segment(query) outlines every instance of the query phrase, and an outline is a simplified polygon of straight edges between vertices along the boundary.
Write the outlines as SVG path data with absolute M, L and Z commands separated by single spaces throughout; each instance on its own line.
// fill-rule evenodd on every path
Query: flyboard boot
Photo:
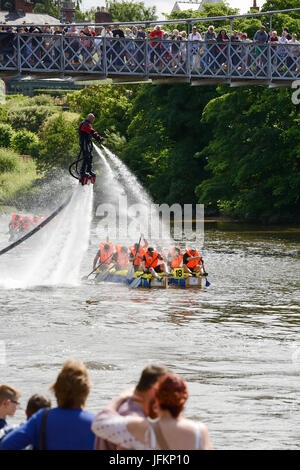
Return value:
M 96 179 L 96 175 L 93 171 L 89 171 L 89 178 L 92 184 L 95 184 Z
M 90 178 L 89 174 L 85 173 L 83 173 L 83 174 L 79 176 L 79 182 L 81 185 L 85 185 L 88 184 L 89 178 Z

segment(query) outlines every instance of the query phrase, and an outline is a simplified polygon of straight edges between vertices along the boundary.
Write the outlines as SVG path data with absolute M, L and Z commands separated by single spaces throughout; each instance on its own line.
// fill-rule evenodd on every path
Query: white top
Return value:
M 201 35 L 199 32 L 196 32 L 196 34 L 190 33 L 188 36 L 188 40 L 193 41 L 197 40 L 200 41 L 202 40 Z
M 158 421 L 147 418 L 150 425 L 146 431 L 144 437 L 145 444 L 137 439 L 127 430 L 127 423 L 131 416 L 122 416 L 109 410 L 105 410 L 97 415 L 92 424 L 92 431 L 98 436 L 124 448 L 134 450 L 153 450 L 157 449 L 156 435 L 152 426 L 151 427 L 151 422 Z M 190 450 L 202 450 L 203 446 L 202 437 L 202 424 L 195 424 L 196 436 L 195 446 Z

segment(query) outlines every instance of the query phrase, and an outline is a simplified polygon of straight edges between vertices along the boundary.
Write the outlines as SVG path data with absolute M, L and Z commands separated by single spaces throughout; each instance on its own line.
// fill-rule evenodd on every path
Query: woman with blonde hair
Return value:
M 91 424 L 95 415 L 83 409 L 91 387 L 91 382 L 88 371 L 83 362 L 75 359 L 69 359 L 63 366 L 55 382 L 50 388 L 54 393 L 58 406 L 55 408 L 43 408 L 33 415 L 26 423 L 10 433 L 1 442 L 0 449 L 13 450 L 20 450 L 25 448 L 30 444 L 36 449 L 45 450 L 92 450 L 95 436 L 91 430 Z
M 92 425 L 92 429 L 97 436 L 104 438 L 125 449 L 144 450 L 209 450 L 212 448 L 206 426 L 202 423 L 195 424 L 193 421 L 183 418 L 182 413 L 188 394 L 186 383 L 178 376 L 170 373 L 161 377 L 154 387 L 154 405 L 158 418 L 153 420 L 148 417 L 120 416 L 116 411 L 120 403 L 127 395 L 123 393 L 106 408 L 97 415 Z

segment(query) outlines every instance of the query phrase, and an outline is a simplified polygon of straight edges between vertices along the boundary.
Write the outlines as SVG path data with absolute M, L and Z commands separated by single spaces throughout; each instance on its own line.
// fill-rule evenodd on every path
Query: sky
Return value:
M 161 20 L 166 19 L 161 13 L 170 13 L 174 5 L 176 0 L 143 0 L 146 7 L 156 6 L 157 14 Z M 240 13 L 246 13 L 253 4 L 253 0 L 227 0 L 230 6 L 234 8 L 239 8 Z M 82 9 L 85 11 L 93 7 L 105 6 L 105 0 L 82 0 Z M 256 5 L 261 6 L 264 2 L 264 0 L 258 0 Z

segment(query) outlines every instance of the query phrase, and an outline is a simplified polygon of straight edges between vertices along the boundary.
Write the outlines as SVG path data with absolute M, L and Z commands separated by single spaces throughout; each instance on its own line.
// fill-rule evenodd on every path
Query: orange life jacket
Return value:
M 158 264 L 158 254 L 155 250 L 152 254 L 152 255 L 147 251 L 145 252 L 145 256 L 146 260 L 145 263 L 145 267 L 148 268 L 150 267 L 155 268 Z
M 114 248 L 112 243 L 100 243 L 100 262 L 106 264 L 107 264 L 111 263 L 113 254 Z M 105 245 L 109 245 L 110 246 L 109 250 L 106 251 L 104 247 Z
M 187 262 L 186 265 L 189 268 L 193 268 L 199 264 L 201 264 L 201 259 L 195 259 L 197 260 L 192 260 Z M 189 257 L 193 258 L 194 257 L 198 257 L 199 255 L 198 251 L 196 250 L 194 254 L 192 255 L 190 250 L 187 249 L 185 250 Z
M 142 262 L 143 257 L 145 254 L 143 247 L 141 245 L 137 256 L 136 255 L 136 250 L 135 246 L 130 246 L 129 249 L 132 254 L 133 257 L 136 257 L 133 263 L 134 265 L 139 266 L 143 263 Z
M 18 218 L 16 221 L 16 215 L 18 214 L 14 214 L 12 215 L 12 219 L 11 223 L 12 227 L 17 228 L 19 225 L 21 221 L 21 218 Z
M 127 266 L 129 263 L 129 256 L 127 252 L 122 252 L 122 246 L 117 246 L 116 244 L 117 259 L 118 264 L 122 266 Z
M 26 216 L 22 218 L 22 229 L 24 230 L 28 230 L 30 227 L 30 221 L 29 217 L 26 217 Z
M 171 263 L 171 267 L 172 269 L 180 267 L 182 262 L 183 258 L 182 252 L 180 248 L 180 254 L 177 254 L 177 252 L 174 247 L 173 247 L 169 249 L 169 254 L 171 257 L 172 258 Z

